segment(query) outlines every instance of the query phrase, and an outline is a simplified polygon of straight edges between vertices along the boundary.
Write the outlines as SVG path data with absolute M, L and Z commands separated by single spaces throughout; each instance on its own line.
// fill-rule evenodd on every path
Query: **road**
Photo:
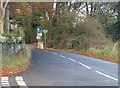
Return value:
M 102 60 L 89 57 L 72 53 L 66 52 L 62 52 L 51 50 L 41 50 L 33 49 L 32 52 L 32 62 L 28 69 L 26 71 L 13 75 L 9 77 L 2 77 L 1 80 L 2 80 L 1 85 L 6 86 L 27 86 L 25 87 L 32 86 L 118 86 L 118 64 Z M 3 83 L 6 81 L 7 79 L 7 83 Z

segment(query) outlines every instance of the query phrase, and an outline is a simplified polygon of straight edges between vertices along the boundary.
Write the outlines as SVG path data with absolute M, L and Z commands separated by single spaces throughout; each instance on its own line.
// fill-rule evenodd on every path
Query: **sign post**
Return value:
M 36 37 L 38 40 L 38 48 L 44 49 L 43 48 L 42 46 L 41 48 L 42 43 L 41 42 L 42 32 L 42 28 L 39 26 L 37 29 L 37 37 Z

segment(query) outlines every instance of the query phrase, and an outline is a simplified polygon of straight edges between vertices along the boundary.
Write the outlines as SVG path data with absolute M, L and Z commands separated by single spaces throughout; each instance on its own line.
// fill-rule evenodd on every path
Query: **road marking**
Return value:
M 8 77 L 1 77 L 1 83 L 3 87 L 10 87 L 10 85 Z
M 2 82 L 6 83 L 10 81 L 6 80 L 1 80 L 1 82 Z
M 79 64 L 89 69 L 90 69 L 92 68 L 80 62 L 79 63 Z
M 62 55 L 58 55 L 61 57 L 66 58 L 66 57 Z
M 16 81 L 19 86 L 27 86 L 22 77 L 23 76 L 18 76 L 14 78 L 16 79 Z
M 99 71 L 95 71 L 98 73 L 104 76 L 112 79 L 117 81 L 119 80 L 111 76 L 105 74 Z M 92 68 L 80 62 L 78 62 L 79 64 L 89 69 L 93 69 Z M 68 58 L 62 55 L 59 55 L 61 57 L 66 58 L 72 61 L 77 62 L 77 61 L 71 58 Z M 59 54 L 52 52 L 53 54 L 57 55 Z
M 52 54 L 57 55 L 57 53 L 53 52 L 52 53 Z
M 99 71 L 95 71 L 98 73 L 108 78 L 110 78 L 117 81 L 119 80 L 111 76 L 105 74 Z
M 1 80 L 8 80 L 8 77 L 1 77 Z
M 75 62 L 77 61 L 71 58 L 67 58 L 70 60 Z

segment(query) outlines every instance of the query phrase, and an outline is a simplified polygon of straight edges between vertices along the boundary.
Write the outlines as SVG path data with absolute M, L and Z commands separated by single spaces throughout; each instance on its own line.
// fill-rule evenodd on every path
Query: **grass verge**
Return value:
M 88 56 L 95 58 L 96 58 L 108 61 L 120 64 L 120 57 L 119 59 L 120 53 L 119 54 L 118 49 L 112 50 L 112 47 L 109 47 L 102 49 L 91 48 L 93 47 L 90 48 L 86 50 L 81 50 L 67 49 L 68 50 L 64 49 L 60 49 L 48 48 L 44 48 L 47 50 L 55 50 L 65 52 L 70 52 L 83 55 Z M 36 46 L 37 46 L 37 44 L 33 44 Z
M 27 68 L 30 63 L 31 54 L 30 50 L 27 45 L 26 45 L 24 49 L 19 52 L 11 54 L 4 54 L 2 58 L 2 76 L 6 76 L 16 73 L 23 71 Z

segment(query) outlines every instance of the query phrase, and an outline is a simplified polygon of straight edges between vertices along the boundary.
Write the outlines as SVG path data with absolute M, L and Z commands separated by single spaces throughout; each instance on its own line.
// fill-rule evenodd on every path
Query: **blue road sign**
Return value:
M 42 33 L 42 28 L 40 27 L 37 28 L 37 33 Z

